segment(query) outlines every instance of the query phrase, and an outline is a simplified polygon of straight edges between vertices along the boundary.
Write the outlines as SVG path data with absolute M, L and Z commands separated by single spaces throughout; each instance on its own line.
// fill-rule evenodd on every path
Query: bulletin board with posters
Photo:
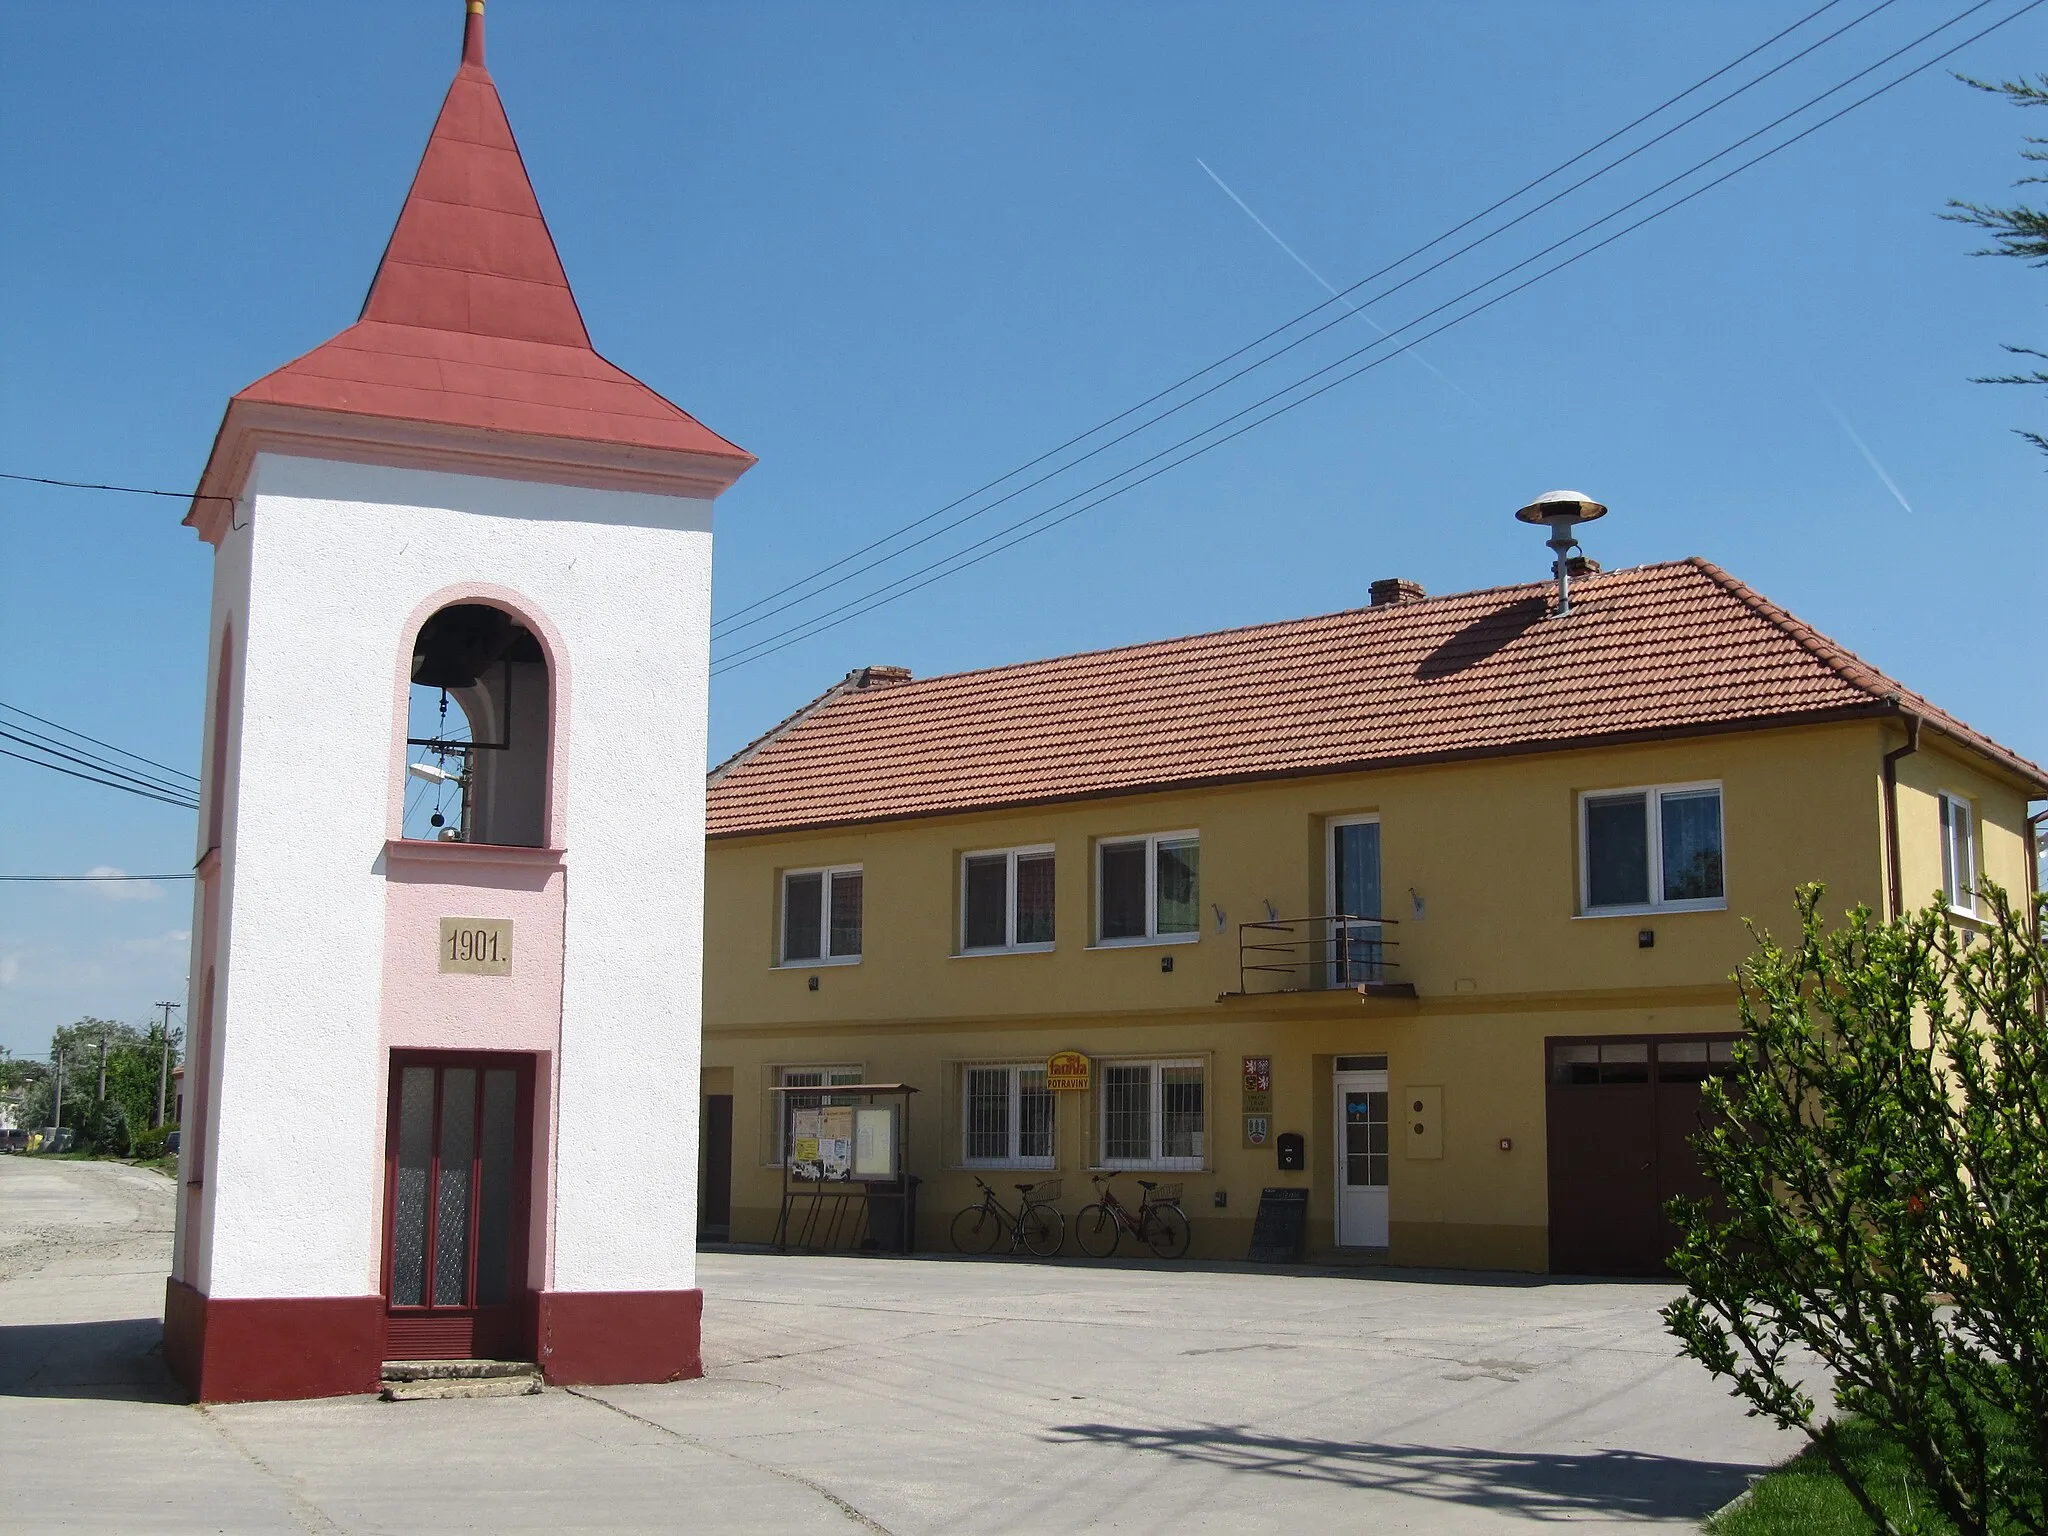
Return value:
M 916 1178 L 907 1172 L 908 1105 L 915 1088 L 898 1083 L 773 1088 L 783 1125 L 784 1189 L 773 1245 L 819 1250 L 861 1248 L 908 1252 L 914 1235 Z

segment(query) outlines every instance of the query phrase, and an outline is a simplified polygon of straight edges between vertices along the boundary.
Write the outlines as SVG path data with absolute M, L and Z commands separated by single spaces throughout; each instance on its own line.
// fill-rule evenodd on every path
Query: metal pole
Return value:
M 161 1001 L 156 1005 L 163 1009 L 163 1036 L 161 1044 L 160 1072 L 156 1107 L 152 1127 L 159 1128 L 164 1126 L 169 1068 L 170 1042 L 169 1014 L 176 1004 L 169 1001 Z
M 103 1032 L 98 1040 L 98 1072 L 95 1104 L 104 1103 L 105 1096 L 107 1038 Z

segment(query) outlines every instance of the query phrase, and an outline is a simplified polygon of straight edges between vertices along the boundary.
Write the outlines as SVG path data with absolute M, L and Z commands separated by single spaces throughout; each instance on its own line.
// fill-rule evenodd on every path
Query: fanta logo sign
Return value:
M 1047 1061 L 1047 1087 L 1052 1091 L 1086 1091 L 1090 1086 L 1091 1059 L 1079 1052 L 1065 1051 L 1053 1054 Z

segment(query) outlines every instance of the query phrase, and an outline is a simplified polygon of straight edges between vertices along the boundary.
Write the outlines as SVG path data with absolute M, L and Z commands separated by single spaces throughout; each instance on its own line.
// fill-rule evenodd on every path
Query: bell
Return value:
M 422 628 L 415 646 L 411 670 L 412 682 L 423 686 L 451 690 L 472 687 L 485 670 L 508 652 L 516 635 L 513 619 L 500 609 L 480 604 L 462 604 L 439 610 Z

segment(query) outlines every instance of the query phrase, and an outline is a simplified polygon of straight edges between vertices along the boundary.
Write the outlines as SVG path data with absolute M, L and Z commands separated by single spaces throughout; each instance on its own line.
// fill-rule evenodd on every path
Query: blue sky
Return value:
M 1797 20 L 1811 4 L 721 5 L 490 0 L 490 61 L 598 348 L 762 459 L 719 509 L 718 604 L 729 611 L 1018 465 L 1326 298 L 1311 269 L 1340 288 L 1400 256 Z M 2007 430 L 2039 419 L 2038 397 L 1967 382 L 2000 366 L 1999 341 L 2039 341 L 2048 274 L 1967 256 L 1972 236 L 1936 218 L 1946 197 L 2003 198 L 2025 117 L 1932 71 L 1614 245 L 1259 430 L 962 575 L 716 679 L 712 745 L 728 751 L 857 664 L 902 663 L 920 675 L 1361 604 L 1374 577 L 1404 575 L 1442 592 L 1537 577 L 1544 552 L 1511 510 L 1551 486 L 1580 486 L 1614 508 L 1585 541 L 1610 566 L 1704 554 L 2011 747 L 2048 761 L 2039 639 L 2048 463 Z M 456 0 L 306 5 L 0 4 L 1 470 L 157 487 L 191 486 L 230 392 L 352 321 L 456 60 Z M 171 502 L 0 484 L 0 699 L 171 763 L 197 766 L 209 562 Z M 80 1012 L 136 1019 L 183 988 L 188 889 L 0 887 L 0 1044 L 27 1053 Z M 1391 329 L 1666 179 L 1964 8 L 1904 0 L 1512 232 L 1368 310 Z M 187 869 L 193 829 L 183 812 L 0 762 L 0 872 Z M 1373 338 L 1356 317 L 1186 416 L 1191 429 Z M 1954 66 L 1987 75 L 2048 67 L 2048 6 L 1958 54 Z M 1874 4 L 1850 0 L 1688 103 L 1698 106 Z M 1077 473 L 1002 509 L 1034 511 L 1097 477 Z M 1119 468 L 1182 434 L 1164 429 L 1101 462 Z M 1946 35 L 1957 39 L 2024 3 L 1996 0 Z

